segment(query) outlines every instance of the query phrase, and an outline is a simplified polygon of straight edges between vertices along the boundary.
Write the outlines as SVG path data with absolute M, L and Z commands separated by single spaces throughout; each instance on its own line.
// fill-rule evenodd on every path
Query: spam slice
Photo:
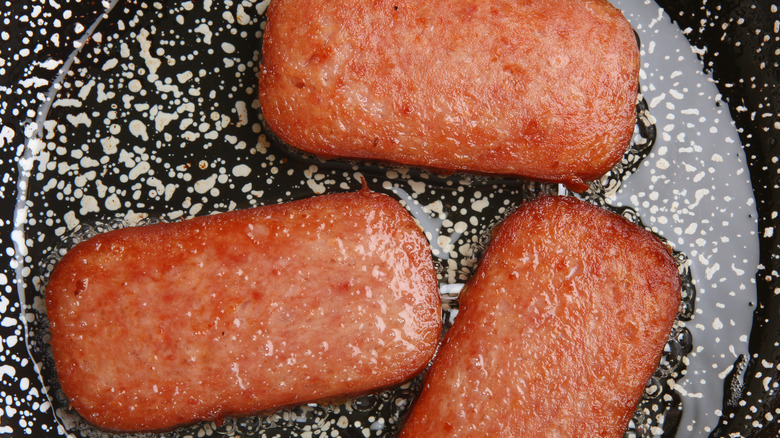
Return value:
M 468 172 L 509 175 L 565 183 L 577 189 L 604 174 L 618 162 L 628 147 L 634 126 L 639 66 L 638 45 L 631 27 L 622 14 L 605 0 L 441 0 L 423 1 L 401 0 L 273 0 L 269 6 L 262 50 L 263 63 L 259 94 L 262 113 L 271 130 L 288 145 L 324 157 L 345 157 L 393 162 L 452 172 Z
M 47 285 L 47 305 L 53 353 L 60 383 L 72 406 L 90 423 L 109 430 L 132 431 L 163 430 L 187 423 L 253 413 L 321 399 L 339 398 L 400 383 L 420 372 L 427 365 L 439 341 L 441 326 L 439 290 L 427 241 L 413 218 L 394 199 L 365 190 L 353 193 L 326 195 L 288 203 L 203 217 L 182 222 L 121 229 L 96 236 L 74 247 L 56 266 Z
M 680 281 L 676 264 L 665 247 L 652 234 L 614 214 L 570 197 L 545 197 L 522 206 L 498 227 L 478 268 L 462 293 L 460 310 L 425 380 L 421 394 L 414 406 L 400 437 L 622 437 L 650 376 L 654 373 L 676 316 L 680 300 Z

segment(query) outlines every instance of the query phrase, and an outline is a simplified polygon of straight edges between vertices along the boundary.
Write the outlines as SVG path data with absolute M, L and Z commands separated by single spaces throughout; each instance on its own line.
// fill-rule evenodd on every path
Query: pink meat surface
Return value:
M 570 197 L 545 197 L 522 206 L 499 226 L 478 268 L 461 295 L 460 311 L 424 381 L 423 389 L 400 436 L 404 438 L 467 437 L 622 437 L 647 383 L 657 366 L 680 305 L 680 280 L 676 264 L 666 248 L 652 234 L 614 214 Z
M 88 421 L 102 428 L 125 431 L 162 430 L 192 422 L 253 413 L 316 400 L 348 396 L 398 384 L 421 372 L 431 359 L 439 340 L 441 324 L 438 288 L 428 243 L 412 217 L 394 199 L 364 190 L 354 193 L 326 195 L 289 203 L 203 217 L 181 222 L 121 229 L 96 236 L 74 247 L 56 266 L 49 280 L 46 295 L 53 353 L 60 382 L 73 407 Z
M 510 175 L 564 183 L 580 189 L 612 168 L 626 152 L 634 129 L 640 55 L 632 28 L 620 12 L 605 0 L 444 0 L 422 1 L 400 0 L 273 0 L 268 9 L 262 50 L 263 62 L 259 96 L 263 115 L 271 129 L 290 146 L 324 157 L 343 157 L 387 161 L 451 172 L 469 172 Z

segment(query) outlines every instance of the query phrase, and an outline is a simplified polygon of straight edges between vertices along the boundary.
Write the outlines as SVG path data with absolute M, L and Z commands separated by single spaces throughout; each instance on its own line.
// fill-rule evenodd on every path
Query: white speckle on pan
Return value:
M 665 99 L 666 95 L 665 93 L 660 93 L 652 98 L 649 103 L 650 108 L 654 108 L 656 107 Z
M 105 207 L 110 211 L 115 211 L 119 210 L 122 206 L 121 202 L 116 194 L 111 194 L 110 196 L 106 198 L 105 203 Z
M 110 70 L 114 68 L 119 64 L 119 60 L 116 58 L 112 58 L 105 62 L 101 68 L 104 70 Z
M 479 198 L 481 199 L 477 199 L 472 202 L 471 207 L 474 211 L 478 212 L 482 212 L 489 204 L 489 200 L 486 198 Z
M 129 122 L 128 128 L 130 133 L 139 138 L 145 141 L 147 141 L 149 138 L 147 131 L 147 127 L 143 121 L 136 119 Z
M 151 168 L 151 164 L 147 161 L 142 161 L 138 163 L 128 172 L 127 177 L 131 180 L 137 179 L 141 176 L 147 174 Z
M 249 120 L 246 103 L 243 101 L 236 101 L 235 106 L 236 113 L 238 117 L 237 122 L 238 126 L 244 126 L 248 124 Z
M 207 44 L 211 44 L 213 34 L 212 33 L 210 27 L 206 24 L 205 23 L 198 26 L 194 29 L 194 31 L 203 35 L 203 41 Z
M 426 188 L 426 183 L 422 181 L 415 181 L 411 180 L 410 179 L 409 184 L 414 194 L 418 194 L 418 195 L 425 192 Z
M 183 84 L 192 79 L 194 75 L 191 71 L 184 71 L 186 72 L 178 73 L 176 76 L 178 82 Z
M 0 378 L 7 376 L 13 378 L 16 374 L 16 368 L 11 365 L 0 365 Z
M 231 54 L 235 52 L 236 50 L 235 46 L 227 42 L 223 42 L 221 45 L 222 50 L 226 53 Z
M 144 61 L 151 78 L 155 78 L 157 71 L 162 64 L 162 62 L 151 54 L 151 41 L 149 40 L 150 32 L 146 29 L 142 29 L 138 35 L 137 39 L 140 44 L 140 55 Z
M 154 122 L 155 120 L 155 129 L 158 131 L 163 131 L 166 126 L 173 121 L 178 119 L 178 113 L 167 113 L 160 110 L 155 117 Z
M 245 177 L 251 174 L 251 167 L 248 166 L 244 164 L 240 164 L 233 167 L 232 172 L 233 175 L 239 177 Z
M 80 207 L 79 214 L 84 217 L 90 213 L 95 213 L 100 211 L 100 209 L 96 198 L 90 195 L 82 197 L 80 201 L 81 209 Z
M 35 77 L 31 77 L 23 80 L 20 83 L 21 86 L 25 88 L 38 88 L 43 87 L 49 85 L 49 81 L 44 79 Z
M 307 185 L 311 190 L 314 194 L 324 194 L 325 192 L 325 188 L 324 184 L 320 183 L 318 183 L 314 180 L 312 179 L 308 179 L 306 183 Z
M 247 14 L 243 4 L 238 4 L 237 9 L 236 15 L 236 19 L 238 23 L 244 25 L 248 24 L 250 20 L 250 16 Z
M 74 127 L 78 127 L 80 125 L 84 125 L 90 127 L 92 122 L 88 115 L 84 112 L 72 116 L 68 115 L 67 119 Z
M 429 204 L 424 207 L 424 211 L 430 215 L 437 217 L 441 217 L 444 216 L 443 203 L 439 200 L 437 200 Z
M 197 193 L 204 194 L 208 192 L 213 189 L 217 180 L 217 174 L 213 174 L 213 175 L 201 180 L 196 181 L 193 186 L 194 189 Z

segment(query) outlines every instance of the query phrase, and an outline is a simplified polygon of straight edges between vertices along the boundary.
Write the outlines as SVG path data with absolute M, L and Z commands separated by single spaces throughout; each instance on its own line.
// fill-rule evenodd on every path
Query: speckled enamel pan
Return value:
M 360 188 L 364 179 L 371 189 L 400 199 L 424 228 L 435 257 L 447 323 L 457 316 L 457 292 L 473 270 L 493 226 L 522 201 L 541 193 L 566 192 L 561 187 L 470 175 L 443 176 L 410 169 L 359 162 L 325 161 L 292 151 L 266 131 L 256 97 L 265 1 L 252 0 L 215 2 L 88 1 L 76 3 L 45 1 L 3 1 L 0 7 L 0 200 L 2 204 L 0 326 L 3 351 L 0 361 L 0 436 L 112 436 L 91 426 L 70 409 L 58 385 L 47 341 L 47 322 L 42 290 L 53 264 L 76 242 L 105 230 L 157 221 L 166 221 Z M 702 2 L 615 0 L 635 29 L 641 45 L 639 115 L 631 150 L 617 167 L 581 197 L 643 224 L 673 246 L 684 281 L 682 308 L 659 367 L 627 431 L 627 437 L 775 437 L 780 431 L 780 233 L 776 232 L 780 197 L 778 60 L 780 52 L 780 11 L 772 2 Z M 361 437 L 394 435 L 419 387 L 418 378 L 397 388 L 329 405 L 306 405 L 260 416 L 193 425 L 160 435 L 170 437 L 231 436 Z

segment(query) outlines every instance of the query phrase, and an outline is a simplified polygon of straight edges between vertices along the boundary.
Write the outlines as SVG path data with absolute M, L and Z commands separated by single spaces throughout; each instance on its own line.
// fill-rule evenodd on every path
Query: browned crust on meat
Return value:
M 453 172 L 462 171 L 509 175 L 565 183 L 582 189 L 584 182 L 599 178 L 622 158 L 633 132 L 639 68 L 638 46 L 631 26 L 617 9 L 604 0 L 565 1 L 459 0 L 416 1 L 366 0 L 329 1 L 273 0 L 267 12 L 268 20 L 263 43 L 263 65 L 259 93 L 262 112 L 272 131 L 289 145 L 325 157 L 344 157 L 387 161 Z
M 438 289 L 428 242 L 411 216 L 392 198 L 365 190 L 355 193 L 326 195 L 294 202 L 197 218 L 185 222 L 121 229 L 96 236 L 74 247 L 56 266 L 49 281 L 46 295 L 52 347 L 60 384 L 73 406 L 86 420 L 104 429 L 128 431 L 165 430 L 185 423 L 259 412 L 321 399 L 344 397 L 398 384 L 420 372 L 427 365 L 438 343 L 441 325 Z
M 680 280 L 677 267 L 667 248 L 652 234 L 614 214 L 570 197 L 545 197 L 522 206 L 498 228 L 478 268 L 460 297 L 460 311 L 425 379 L 422 392 L 400 437 L 453 437 L 472 436 L 539 437 L 563 436 L 622 437 L 647 383 L 654 372 L 676 316 L 680 301 Z

